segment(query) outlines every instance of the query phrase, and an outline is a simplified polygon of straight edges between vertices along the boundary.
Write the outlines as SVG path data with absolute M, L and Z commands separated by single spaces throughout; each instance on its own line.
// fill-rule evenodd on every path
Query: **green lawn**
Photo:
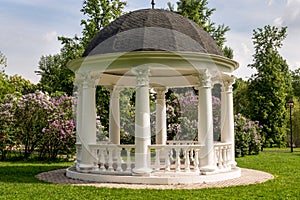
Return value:
M 237 159 L 238 166 L 265 171 L 275 175 L 276 179 L 261 184 L 223 188 L 191 190 L 154 190 L 144 189 L 140 190 L 128 189 L 114 189 L 79 186 L 58 185 L 41 182 L 34 177 L 38 173 L 55 169 L 62 168 L 72 165 L 72 163 L 19 162 L 0 162 L 0 199 L 56 199 L 138 199 L 300 199 L 300 149 L 294 149 L 297 151 L 292 154 L 287 152 L 277 151 L 279 152 L 266 151 L 257 156 L 250 156 Z

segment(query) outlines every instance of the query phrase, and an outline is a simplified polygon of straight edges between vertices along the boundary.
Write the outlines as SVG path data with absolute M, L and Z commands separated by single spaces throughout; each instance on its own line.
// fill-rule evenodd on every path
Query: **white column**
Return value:
M 83 80 L 77 73 L 74 81 L 74 85 L 76 88 L 76 108 L 75 106 L 76 112 L 75 120 L 76 126 L 76 144 L 82 145 L 81 144 L 80 137 L 79 137 L 82 131 L 81 125 L 82 115 L 82 92 Z M 80 147 L 76 145 L 76 155 L 75 166 L 79 171 L 79 168 L 78 167 L 81 160 L 81 147 Z
M 121 89 L 118 87 L 114 86 L 110 88 L 110 99 L 109 118 L 109 140 L 114 144 L 120 145 L 120 114 L 119 93 Z
M 148 146 L 151 145 L 151 140 L 150 119 L 150 115 L 149 92 L 149 77 L 150 69 L 144 66 L 139 67 L 135 68 L 136 78 L 136 90 L 135 113 L 135 167 L 132 171 L 137 175 L 148 175 L 152 171 L 150 167 L 150 152 Z
M 158 88 L 154 88 L 154 89 L 157 94 L 156 103 L 156 144 L 160 144 L 165 145 L 167 140 L 167 129 L 166 114 L 166 110 L 165 93 L 167 92 L 167 88 L 165 87 L 156 87 Z
M 79 137 L 79 136 L 81 132 L 81 127 L 82 105 L 82 95 L 83 83 L 83 79 L 77 75 L 74 81 L 74 85 L 76 88 L 76 143 L 79 144 L 81 143 Z
M 234 139 L 235 141 L 234 130 L 234 120 L 233 103 L 233 99 L 232 86 L 234 83 L 234 78 L 232 77 L 225 77 L 223 81 L 222 87 L 221 100 L 221 141 L 227 143 L 231 143 L 232 145 L 230 156 L 231 156 L 231 161 L 230 163 L 232 168 L 236 168 L 235 155 L 235 146 Z
M 89 145 L 96 143 L 96 117 L 95 94 L 95 78 L 88 74 L 85 74 L 82 81 L 82 92 L 79 98 L 81 106 L 82 107 L 77 109 L 81 109 L 77 116 L 80 121 L 78 121 L 79 128 L 79 132 L 78 139 L 82 146 L 80 163 L 78 163 L 78 169 L 84 172 L 92 171 L 95 167 L 94 163 L 95 159 L 94 156 L 90 150 Z
M 206 69 L 199 77 L 199 96 L 198 101 L 199 99 L 198 106 L 198 140 L 203 146 L 200 152 L 200 169 L 201 173 L 206 174 L 214 172 L 216 168 L 215 164 L 214 153 L 213 129 L 213 119 L 212 104 L 211 77 L 208 71 Z

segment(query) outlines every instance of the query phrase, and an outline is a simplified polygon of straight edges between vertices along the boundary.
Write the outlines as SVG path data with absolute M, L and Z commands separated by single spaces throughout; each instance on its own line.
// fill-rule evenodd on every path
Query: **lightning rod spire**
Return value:
M 156 1 L 152 0 L 151 5 L 152 5 L 152 9 L 154 9 L 155 3 L 155 2 Z

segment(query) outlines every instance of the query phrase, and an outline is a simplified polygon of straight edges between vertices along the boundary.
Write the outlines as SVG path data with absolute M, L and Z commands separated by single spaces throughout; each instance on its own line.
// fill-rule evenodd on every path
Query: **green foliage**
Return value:
M 80 10 L 86 17 L 87 15 L 87 19 L 85 19 L 81 20 L 81 25 L 84 27 L 82 32 L 83 36 L 81 39 L 83 46 L 86 47 L 89 43 L 100 30 L 109 24 L 109 23 L 117 18 L 123 14 L 123 10 L 126 5 L 126 1 L 114 0 L 84 0 L 83 4 L 83 8 Z
M 179 0 L 177 3 L 177 12 L 185 17 L 190 19 L 192 20 L 205 30 L 205 31 L 209 33 L 216 42 L 216 43 L 222 50 L 225 56 L 229 58 L 233 58 L 233 51 L 230 47 L 224 46 L 226 40 L 225 36 L 226 32 L 230 30 L 230 28 L 229 27 L 224 25 L 225 24 L 220 25 L 216 25 L 211 19 L 212 14 L 217 10 L 214 8 L 209 8 L 208 5 L 208 1 L 206 0 Z M 169 2 L 168 4 L 169 10 L 174 12 L 174 5 L 173 5 Z
M 294 107 L 292 109 L 292 127 L 293 141 L 293 145 L 296 146 L 300 147 L 300 114 L 300 109 L 299 98 L 295 98 L 293 99 L 294 103 Z M 290 132 L 288 132 L 288 143 L 290 143 Z M 290 130 L 290 126 L 288 126 L 289 128 Z
M 72 58 L 75 56 L 67 55 L 71 57 L 65 58 L 61 55 L 63 54 L 56 54 L 54 55 L 42 56 L 39 62 L 39 70 L 35 72 L 41 76 L 40 82 L 38 84 L 38 88 L 43 91 L 47 92 L 50 94 L 57 92 L 61 92 L 66 93 L 69 95 L 72 95 L 73 89 L 73 81 L 74 77 L 73 72 L 66 68 L 66 64 L 68 61 L 68 59 Z
M 300 146 L 300 123 L 299 125 L 300 117 L 300 108 L 299 104 L 300 96 L 300 68 L 297 69 L 291 72 L 292 82 L 294 98 L 293 97 L 294 103 L 294 108 L 292 109 L 293 113 L 292 117 L 293 131 L 293 139 L 294 143 L 296 146 Z
M 25 79 L 22 77 L 18 75 L 13 75 L 15 76 L 10 76 L 8 79 L 9 85 L 10 83 L 12 87 L 14 92 L 12 93 L 16 95 L 18 95 L 16 94 L 23 95 L 31 93 L 34 93 L 37 88 L 37 86 L 29 81 L 30 80 Z
M 249 117 L 251 110 L 249 110 L 249 105 L 248 92 L 249 82 L 247 81 L 245 81 L 241 78 L 239 78 L 235 80 L 235 84 L 233 86 L 233 97 L 234 113 L 238 114 L 239 113 L 240 113 L 245 116 Z
M 289 75 L 287 62 L 280 56 L 278 49 L 282 46 L 283 41 L 286 36 L 286 26 L 280 29 L 275 27 L 267 26 L 253 31 L 253 42 L 255 49 L 255 54 L 253 55 L 254 63 L 248 66 L 256 69 L 257 73 L 251 77 L 249 86 L 248 87 L 250 116 L 252 120 L 258 120 L 263 127 L 263 132 L 265 135 L 266 141 L 264 142 L 264 146 L 271 146 L 276 145 L 280 147 L 286 145 L 286 139 L 287 123 L 285 103 L 289 95 L 291 95 L 291 79 Z
M 17 96 L 20 96 L 26 94 L 33 93 L 36 89 L 36 85 L 18 75 L 11 76 L 7 76 L 6 74 L 0 72 L 0 103 L 4 101 L 6 97 L 7 94 L 13 94 Z
M 5 55 L 0 51 L 0 65 L 1 69 L 0 67 L 0 73 L 4 73 L 5 69 L 7 66 L 7 59 Z
M 108 132 L 109 128 L 109 115 L 110 93 L 105 87 L 101 86 L 97 86 L 96 89 L 96 96 L 97 114 L 101 122 L 102 127 L 103 125 L 104 131 Z
M 300 153 L 298 148 L 298 152 L 291 154 L 284 152 L 263 152 L 256 156 L 247 156 L 236 159 L 240 167 L 264 171 L 274 175 L 275 179 L 260 184 L 246 185 L 233 187 L 213 188 L 189 190 L 181 189 L 172 190 L 150 189 L 123 189 L 87 186 L 81 186 L 54 184 L 50 184 L 39 181 L 35 176 L 39 173 L 57 169 L 65 168 L 74 164 L 70 162 L 57 163 L 33 162 L 0 162 L 0 199 L 28 199 L 32 200 L 37 199 L 68 199 L 72 200 L 77 199 L 145 199 L 146 196 L 150 199 L 239 199 L 243 200 L 260 199 L 293 199 L 295 200 L 300 198 L 299 185 L 300 174 L 299 173 L 299 159 Z
M 133 144 L 134 142 L 135 122 L 135 89 L 131 88 L 124 88 L 120 93 L 120 114 L 121 140 L 121 144 Z
M 296 96 L 299 100 L 300 98 L 300 68 L 297 69 L 293 71 L 291 71 L 292 84 L 294 96 Z
M 5 74 L 3 73 L 5 72 L 0 72 L 0 103 L 3 102 L 7 94 L 13 93 L 14 89 L 12 85 L 9 82 L 8 76 Z

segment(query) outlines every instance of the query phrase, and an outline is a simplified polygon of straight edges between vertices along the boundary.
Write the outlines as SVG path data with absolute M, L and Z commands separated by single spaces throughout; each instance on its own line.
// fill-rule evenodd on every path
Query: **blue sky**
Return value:
M 60 44 L 57 40 L 57 36 L 67 36 L 71 37 L 81 33 L 80 21 L 83 17 L 80 11 L 82 4 L 82 0 L 0 0 L 0 49 L 6 56 L 8 60 L 8 67 L 6 71 L 9 75 L 18 74 L 34 82 L 38 82 L 39 78 L 34 72 L 37 68 L 39 59 L 43 55 L 54 54 L 59 52 Z M 216 8 L 212 20 L 218 24 L 223 23 L 231 28 L 227 35 L 227 45 L 234 49 L 234 59 L 240 63 L 240 67 L 235 73 L 236 76 L 245 78 L 250 77 L 253 71 L 246 66 L 252 62 L 253 47 L 251 38 L 252 36 L 252 30 L 267 25 L 288 26 L 288 36 L 281 51 L 281 55 L 285 58 L 292 69 L 300 68 L 300 62 L 299 48 L 300 40 L 300 0 L 208 0 L 210 8 Z M 150 4 L 151 0 L 127 0 L 128 4 L 125 11 L 130 11 L 143 8 L 150 8 Z M 156 8 L 166 8 L 168 1 L 176 5 L 176 0 L 156 0 Z

